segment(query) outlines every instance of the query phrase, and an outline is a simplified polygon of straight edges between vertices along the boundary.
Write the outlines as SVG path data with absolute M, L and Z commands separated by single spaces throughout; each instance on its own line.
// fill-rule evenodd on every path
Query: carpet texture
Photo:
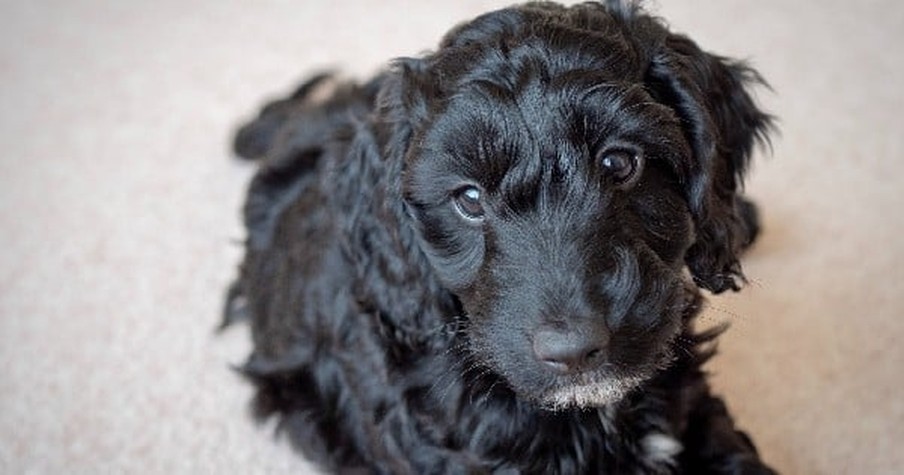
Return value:
M 289 90 L 304 75 L 330 66 L 362 78 L 392 57 L 428 50 L 454 23 L 508 2 L 307 1 L 303 2 L 45 0 L 0 2 L 0 357 L 0 473 L 311 473 L 312 468 L 271 437 L 272 426 L 255 427 L 245 410 L 252 391 L 228 367 L 241 362 L 249 349 L 247 329 L 239 327 L 215 336 L 224 289 L 233 276 L 243 236 L 238 215 L 251 168 L 230 158 L 228 145 L 233 128 L 267 97 Z M 904 233 L 904 4 L 890 0 L 805 2 L 728 0 L 649 2 L 648 5 L 709 50 L 750 59 L 774 87 L 758 94 L 760 102 L 782 120 L 771 158 L 761 153 L 747 189 L 764 210 L 764 235 L 744 264 L 752 283 L 742 293 L 712 299 L 704 320 L 733 323 L 713 364 L 714 384 L 770 462 L 787 474 L 892 474 L 904 469 Z

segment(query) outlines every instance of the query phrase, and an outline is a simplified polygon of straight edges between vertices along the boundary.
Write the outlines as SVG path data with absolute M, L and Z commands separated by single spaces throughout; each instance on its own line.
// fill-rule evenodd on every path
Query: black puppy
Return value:
M 244 216 L 248 229 L 247 254 L 227 306 L 227 320 L 250 319 L 255 349 L 242 371 L 257 385 L 256 412 L 261 419 L 278 414 L 282 428 L 300 450 L 327 470 L 395 474 L 482 473 L 769 473 L 748 437 L 736 429 L 722 401 L 711 395 L 700 366 L 712 355 L 709 343 L 719 331 L 696 333 L 691 324 L 702 303 L 701 291 L 737 290 L 743 279 L 737 255 L 757 234 L 756 209 L 736 194 L 755 143 L 765 140 L 771 119 L 757 108 L 745 88 L 760 81 L 756 73 L 742 64 L 708 54 L 632 4 L 613 1 L 567 7 L 537 2 L 489 13 L 450 31 L 432 55 L 395 61 L 393 68 L 364 85 L 338 84 L 326 75 L 313 78 L 289 98 L 271 104 L 238 134 L 235 148 L 241 156 L 264 159 L 251 185 Z M 324 101 L 311 98 L 327 85 L 335 89 Z

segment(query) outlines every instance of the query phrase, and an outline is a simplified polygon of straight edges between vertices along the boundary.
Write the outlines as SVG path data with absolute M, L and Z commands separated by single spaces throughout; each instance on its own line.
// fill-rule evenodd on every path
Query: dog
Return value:
M 723 401 L 710 392 L 702 366 L 714 353 L 713 340 L 724 328 L 698 332 L 692 325 L 704 302 L 703 294 L 739 290 L 745 280 L 738 259 L 759 232 L 756 207 L 739 193 L 753 150 L 767 143 L 774 119 L 755 105 L 750 89 L 766 83 L 745 63 L 709 54 L 634 3 L 615 1 L 568 6 L 534 2 L 488 13 L 449 31 L 435 51 L 418 58 L 401 58 L 366 83 L 340 81 L 327 74 L 315 76 L 287 98 L 274 101 L 238 132 L 234 145 L 238 156 L 260 160 L 243 212 L 248 235 L 238 278 L 228 292 L 225 320 L 249 320 L 255 349 L 239 371 L 257 387 L 252 409 L 258 419 L 279 418 L 278 427 L 305 456 L 329 472 L 394 474 L 537 473 L 770 474 L 750 438 L 736 427 Z

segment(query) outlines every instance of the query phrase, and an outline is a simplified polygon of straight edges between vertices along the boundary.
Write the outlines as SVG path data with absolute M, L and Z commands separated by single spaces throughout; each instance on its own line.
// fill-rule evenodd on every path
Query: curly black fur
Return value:
M 769 473 L 748 437 L 736 429 L 722 401 L 711 395 L 701 368 L 719 331 L 695 333 L 692 323 L 702 301 L 700 288 L 715 292 L 738 289 L 743 278 L 737 257 L 758 233 L 756 209 L 737 194 L 755 143 L 765 140 L 771 121 L 753 102 L 746 88 L 762 80 L 745 65 L 703 52 L 688 38 L 672 33 L 633 4 L 613 1 L 565 7 L 550 3 L 533 3 L 488 13 L 451 31 L 432 55 L 397 60 L 391 69 L 363 85 L 340 83 L 325 75 L 314 77 L 289 98 L 272 103 L 238 133 L 235 148 L 241 156 L 264 159 L 251 185 L 244 215 L 249 234 L 240 276 L 228 295 L 227 322 L 245 315 L 253 329 L 254 351 L 242 371 L 259 389 L 253 406 L 260 419 L 278 415 L 280 428 L 302 452 L 329 471 L 398 474 L 491 473 Z M 336 89 L 324 100 L 314 100 L 313 93 L 330 84 Z

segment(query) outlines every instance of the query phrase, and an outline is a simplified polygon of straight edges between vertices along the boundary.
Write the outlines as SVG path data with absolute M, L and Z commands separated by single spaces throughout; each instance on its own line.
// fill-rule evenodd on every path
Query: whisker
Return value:
M 767 287 L 767 285 L 762 279 L 756 278 L 748 278 L 748 283 L 752 286 L 759 289 L 763 289 Z
M 484 376 L 489 373 L 489 369 L 485 367 L 484 366 L 482 370 L 476 377 L 476 379 L 480 379 Z M 474 392 L 470 392 L 472 393 L 469 396 L 469 404 L 472 405 L 474 404 L 473 400 Z
M 729 316 L 741 320 L 746 319 L 746 317 L 742 315 L 723 307 L 707 302 L 703 306 L 704 310 L 711 309 L 715 311 Z
M 437 378 L 428 390 L 428 393 L 431 394 L 435 391 L 440 383 L 447 381 L 450 383 L 443 392 L 443 397 L 448 390 L 451 385 L 452 381 L 447 379 L 450 377 L 454 377 L 454 375 L 457 371 L 467 360 L 461 359 L 456 361 L 451 365 L 443 369 L 444 370 Z M 442 403 L 442 397 L 441 400 Z
M 489 387 L 485 392 L 484 396 L 479 403 L 481 405 L 485 404 L 490 400 L 492 396 L 492 392 L 496 385 L 500 383 L 500 379 L 496 379 Z

